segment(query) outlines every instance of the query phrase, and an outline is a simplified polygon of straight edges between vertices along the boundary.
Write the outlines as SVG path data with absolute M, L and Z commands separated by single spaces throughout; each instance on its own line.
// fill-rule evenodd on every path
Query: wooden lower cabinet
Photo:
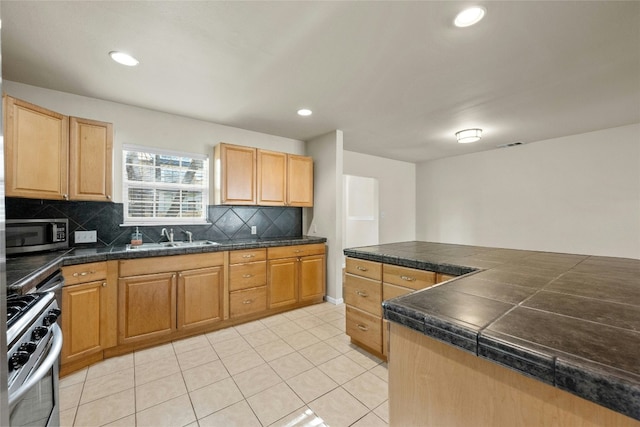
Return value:
M 267 310 L 267 293 L 266 286 L 262 286 L 262 287 L 247 289 L 231 293 L 230 296 L 230 316 L 232 319 L 244 316 L 261 312 Z
M 223 266 L 192 270 L 178 273 L 177 314 L 177 329 L 182 330 L 197 327 L 201 327 L 213 324 L 222 320 L 223 316 Z
M 298 258 L 288 258 L 284 259 L 272 260 L 268 261 L 269 304 L 269 308 L 291 305 L 297 302 L 297 279 L 296 281 Z
M 325 266 L 326 262 L 325 255 L 317 255 L 313 256 L 307 256 L 300 259 L 299 267 L 300 271 L 299 294 L 299 300 L 301 301 L 322 300 L 325 294 L 326 289 L 325 282 L 326 282 L 325 275 L 326 268 Z

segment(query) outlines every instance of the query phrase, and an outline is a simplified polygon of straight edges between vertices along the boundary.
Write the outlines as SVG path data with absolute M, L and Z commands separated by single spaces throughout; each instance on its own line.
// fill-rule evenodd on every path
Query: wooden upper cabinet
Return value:
M 68 117 L 58 113 L 5 95 L 3 100 L 5 117 L 5 171 L 6 181 L 5 186 L 6 196 L 51 199 L 68 199 Z
M 108 201 L 112 199 L 113 128 L 111 123 L 102 122 L 86 119 L 70 117 L 70 140 L 69 145 L 70 151 L 69 186 L 71 200 L 94 201 Z
M 214 151 L 215 167 L 215 204 L 256 205 L 256 163 L 257 149 L 250 147 L 238 146 L 222 143 L 216 146 Z
M 270 206 L 284 206 L 287 202 L 287 154 L 283 153 L 263 150 L 257 150 L 258 200 L 256 204 Z
M 313 159 L 310 157 L 294 155 L 288 155 L 287 169 L 288 171 L 287 204 L 291 206 L 306 207 L 313 207 Z

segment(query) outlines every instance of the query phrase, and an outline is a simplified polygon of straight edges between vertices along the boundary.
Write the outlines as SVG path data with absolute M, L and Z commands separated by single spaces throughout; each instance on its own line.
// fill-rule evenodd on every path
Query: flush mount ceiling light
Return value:
M 481 139 L 482 133 L 482 129 L 476 128 L 468 129 L 459 131 L 455 133 L 458 143 L 470 143 L 475 142 Z
M 139 64 L 139 61 L 130 55 L 122 52 L 115 51 L 111 51 L 109 54 L 112 59 L 117 62 L 123 65 L 130 66 L 135 66 Z
M 312 115 L 312 111 L 309 109 L 299 109 L 297 112 L 298 115 L 303 116 L 308 116 Z
M 486 12 L 486 8 L 479 6 L 475 6 L 466 9 L 459 13 L 456 17 L 454 21 L 454 25 L 458 27 L 466 27 L 471 26 L 479 22 L 484 16 Z

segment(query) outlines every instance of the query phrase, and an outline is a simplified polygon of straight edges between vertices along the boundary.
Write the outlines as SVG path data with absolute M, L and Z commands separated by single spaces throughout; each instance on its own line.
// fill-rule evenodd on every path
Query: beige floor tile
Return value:
M 204 335 L 199 335 L 192 337 L 183 339 L 172 342 L 173 347 L 176 354 L 178 355 L 182 353 L 191 351 L 195 349 L 205 348 L 211 344 Z
M 233 379 L 245 398 L 267 389 L 283 381 L 280 376 L 267 364 L 263 364 L 233 376 Z
M 268 425 L 289 414 L 295 410 L 304 406 L 304 404 L 288 386 L 284 383 L 280 383 L 247 399 L 249 404 L 263 425 Z
M 301 354 L 316 366 L 326 362 L 341 355 L 342 354 L 329 345 L 323 342 L 318 343 L 304 348 L 298 351 Z
M 353 344 L 351 344 L 349 336 L 341 334 L 323 341 L 328 344 L 337 350 L 342 354 L 347 353 L 358 348 Z
M 373 412 L 379 417 L 387 423 L 389 423 L 389 404 L 388 400 L 381 404 L 376 408 L 375 408 Z
M 76 414 L 75 425 L 85 427 L 92 426 L 103 425 L 135 413 L 135 398 L 134 389 L 132 388 L 79 406 Z
M 326 322 L 330 322 L 338 320 L 345 322 L 345 317 L 344 313 L 337 311 L 331 310 L 331 311 L 323 313 L 321 317 Z
M 303 331 L 284 337 L 283 336 L 283 340 L 293 347 L 296 351 L 319 342 L 321 341 L 314 335 L 313 335 L 308 332 L 303 330 Z
M 228 378 L 199 389 L 190 393 L 191 402 L 195 411 L 197 418 L 201 419 L 220 410 L 243 400 L 243 396 L 233 380 Z
M 240 335 L 244 335 L 258 331 L 263 330 L 268 328 L 259 319 L 254 321 L 238 325 L 234 327 Z
M 261 357 L 267 361 L 274 360 L 278 358 L 296 351 L 283 340 L 279 338 L 276 341 L 270 342 L 266 344 L 255 347 L 255 349 Z
M 338 335 L 342 333 L 339 329 L 331 325 L 324 323 L 324 324 L 308 329 L 308 332 L 316 336 L 321 340 L 325 340 Z
M 63 388 L 81 383 L 83 383 L 86 379 L 88 368 L 81 369 L 82 370 L 75 372 L 60 379 L 59 386 L 61 388 Z
M 301 318 L 300 318 L 296 320 L 296 324 L 297 324 L 304 329 L 308 329 L 319 326 L 324 325 L 325 323 L 322 319 L 313 315 L 308 315 L 308 316 Z
M 343 384 L 363 373 L 366 370 L 350 359 L 343 355 L 341 355 L 318 366 L 320 370 L 321 370 L 339 384 Z
M 328 427 L 321 418 L 316 415 L 311 409 L 306 406 L 298 409 L 270 425 L 269 427 L 284 427 L 282 426 L 291 427 Z
M 367 414 L 369 411 L 366 407 L 342 388 L 336 388 L 336 389 L 311 402 L 308 406 L 329 425 L 332 427 L 344 427 L 349 426 Z
M 306 307 L 306 311 L 309 313 L 314 314 L 322 313 L 332 309 L 337 306 L 330 303 L 326 302 L 318 304 L 317 304 Z
M 388 425 L 386 422 L 374 414 L 370 412 L 362 418 L 355 423 L 350 426 L 352 427 L 387 427 Z
M 220 360 L 217 360 L 182 372 L 187 389 L 190 392 L 229 377 L 228 371 Z
M 184 426 L 197 420 L 196 419 L 193 408 L 190 401 L 189 396 L 186 394 L 160 404 L 136 413 L 136 427 L 158 427 L 165 426 L 169 427 Z
M 60 411 L 60 427 L 71 427 L 73 426 L 77 410 L 76 406 L 72 407 L 72 408 Z
M 244 335 L 244 339 L 254 348 L 258 346 L 266 344 L 280 339 L 281 338 L 269 329 L 258 331 L 248 334 Z
M 326 393 L 334 389 L 339 386 L 333 380 L 317 368 L 314 368 L 287 380 L 287 383 L 293 390 L 304 402 L 308 403 L 316 399 Z
M 85 382 L 80 401 L 80 404 L 84 404 L 134 387 L 134 368 L 130 368 L 119 372 L 115 372 L 111 375 L 99 377 L 93 380 L 88 380 Z
M 270 361 L 269 364 L 281 378 L 286 379 L 293 377 L 312 368 L 314 366 L 309 361 L 297 352 L 295 352 L 274 360 Z
M 306 317 L 309 315 L 304 309 L 296 309 L 298 310 L 294 310 L 286 312 L 282 314 L 285 317 L 289 319 L 294 320 L 301 318 Z
M 232 376 L 265 363 L 265 361 L 254 349 L 250 349 L 221 360 L 223 364 Z
M 195 421 L 191 423 L 183 427 L 199 427 L 199 425 L 198 421 Z
M 205 335 L 209 342 L 212 344 L 234 338 L 237 338 L 241 336 L 233 327 L 229 327 L 220 330 L 209 333 Z
M 136 425 L 136 415 L 134 414 L 123 418 L 121 418 L 117 420 L 105 425 L 104 427 L 132 427 Z
M 303 331 L 303 328 L 298 325 L 293 321 L 287 318 L 287 321 L 270 327 L 271 331 L 278 335 L 279 337 L 283 338 Z
M 383 362 L 382 360 L 359 348 L 358 349 L 345 353 L 345 357 L 346 356 L 363 367 L 368 370 L 373 368 Z
M 181 371 L 176 356 L 172 355 L 163 359 L 159 359 L 143 365 L 137 365 L 135 369 L 135 384 L 138 386 L 155 380 Z
M 176 373 L 142 385 L 135 388 L 136 398 L 136 411 L 140 411 L 156 405 L 187 393 L 187 390 L 181 373 Z
M 252 348 L 245 339 L 241 337 L 239 337 L 217 342 L 212 344 L 215 351 L 221 359 L 247 350 Z
M 84 384 L 80 383 L 74 385 L 62 388 L 59 388 L 59 395 L 60 411 L 68 410 L 68 409 L 77 407 L 79 404 Z
M 207 344 L 207 345 L 200 348 L 197 348 L 187 352 L 178 353 L 177 357 L 181 370 L 187 370 L 197 366 L 211 362 L 220 359 L 216 353 L 211 346 Z
M 286 317 L 281 314 L 277 314 L 260 320 L 267 328 L 273 327 L 273 326 L 287 322 L 289 322 L 289 318 Z
M 369 372 L 365 372 L 365 373 L 343 384 L 343 388 L 356 398 L 371 410 L 374 409 L 388 399 L 388 384 L 380 378 Z
M 372 373 L 387 382 L 388 382 L 388 369 L 386 364 L 380 364 L 369 370 Z
M 171 343 L 167 343 L 159 346 L 146 349 L 134 352 L 134 361 L 136 366 L 158 360 L 167 358 L 168 357 L 175 356 L 175 352 Z
M 332 326 L 336 328 L 342 332 L 340 333 L 345 333 L 346 327 L 346 322 L 344 318 L 336 320 L 334 320 L 326 322 L 327 324 Z
M 89 380 L 95 379 L 99 377 L 112 374 L 115 372 L 134 367 L 134 360 L 133 353 L 104 360 L 93 365 L 88 368 L 86 379 Z
M 198 422 L 200 427 L 262 427 L 262 425 L 251 409 L 247 402 L 243 400 L 204 418 L 200 419 Z

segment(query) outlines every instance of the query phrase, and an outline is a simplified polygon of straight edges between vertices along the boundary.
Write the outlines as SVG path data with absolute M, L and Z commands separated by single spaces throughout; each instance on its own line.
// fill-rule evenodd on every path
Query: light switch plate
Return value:
M 90 231 L 77 231 L 74 233 L 74 237 L 75 243 L 92 243 L 97 242 L 97 232 L 96 230 L 92 230 Z

